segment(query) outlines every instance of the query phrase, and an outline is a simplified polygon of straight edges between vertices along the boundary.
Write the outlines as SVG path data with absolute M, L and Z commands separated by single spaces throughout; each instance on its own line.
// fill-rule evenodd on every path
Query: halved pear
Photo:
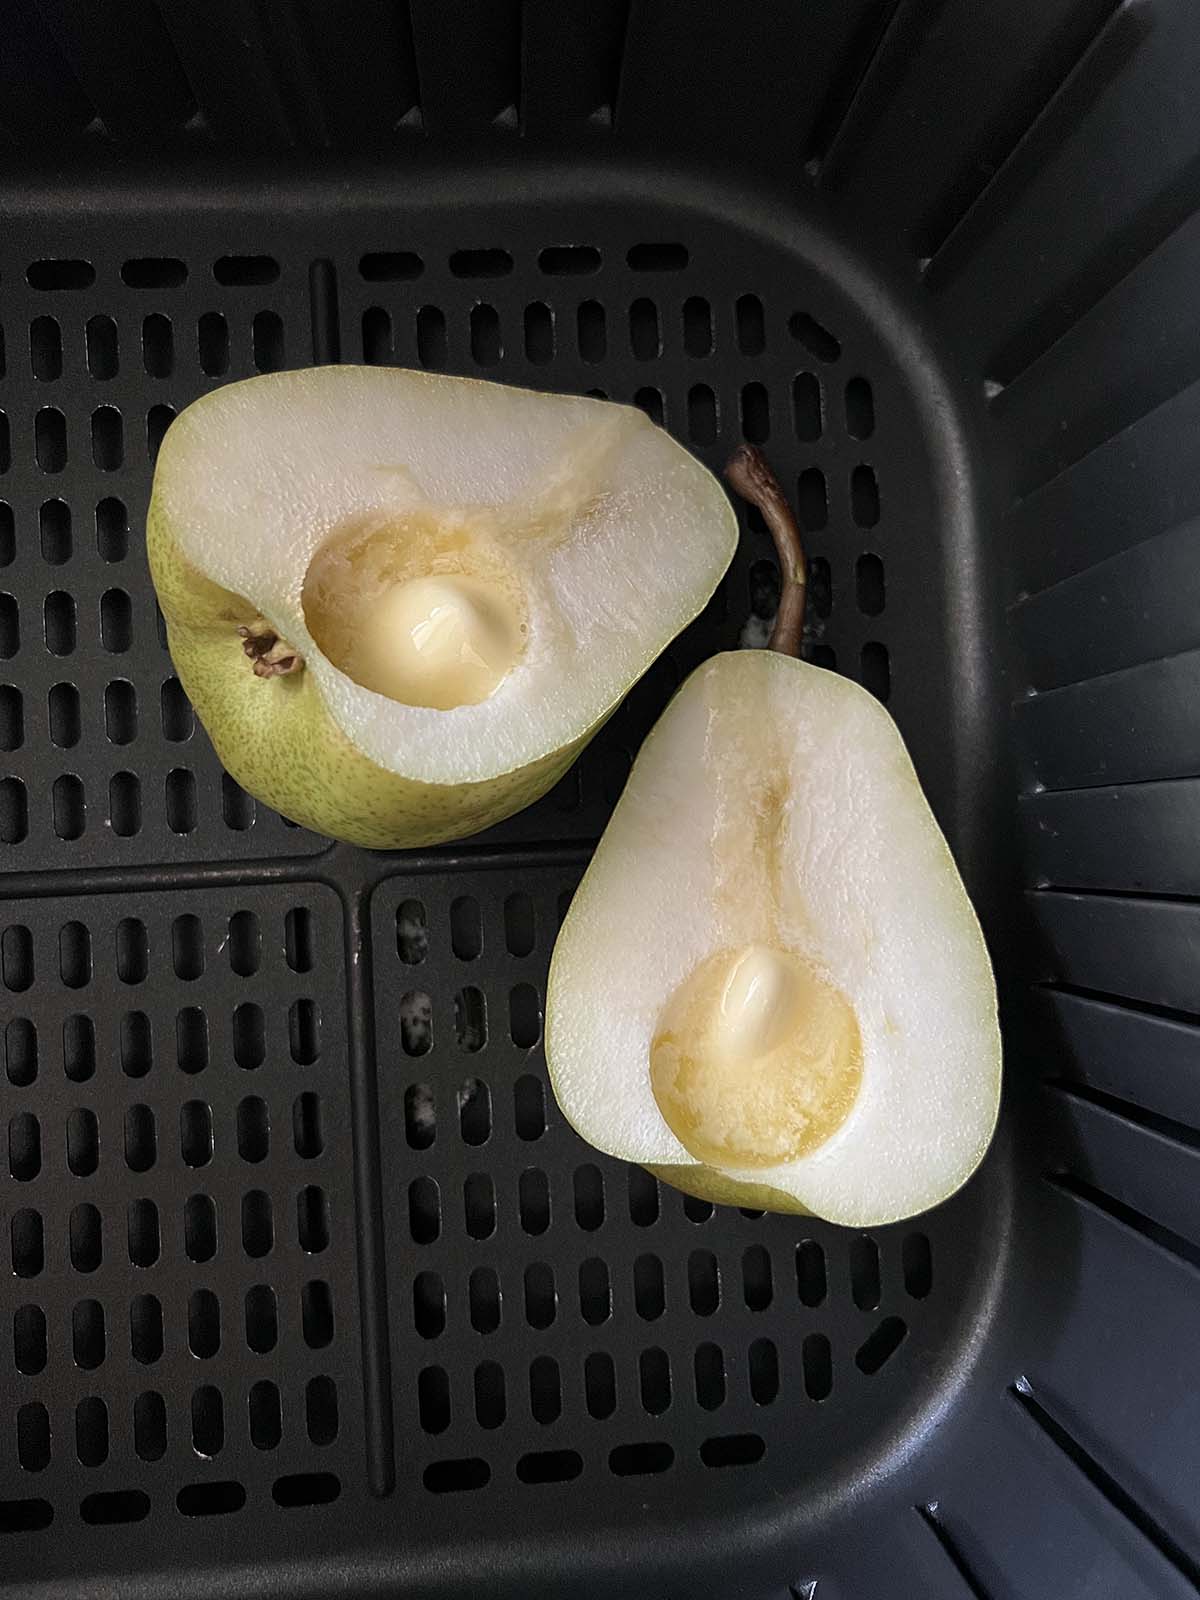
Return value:
M 919 1213 L 952 1194 L 974 1170 L 990 1141 L 998 1110 L 1001 1058 L 995 987 L 981 929 L 894 722 L 872 695 L 844 678 L 793 658 L 772 638 L 776 648 L 719 654 L 690 675 L 647 740 L 565 919 L 552 959 L 546 1011 L 546 1050 L 551 1082 L 565 1116 L 589 1143 L 614 1156 L 643 1164 L 688 1193 L 741 1205 L 808 1212 L 855 1227 L 881 1224 Z M 785 546 L 782 629 L 797 648 L 803 609 L 803 562 Z
M 158 456 L 147 532 L 150 564 L 179 677 L 229 773 L 250 792 L 307 827 L 370 847 L 407 847 L 462 837 L 513 813 L 550 788 L 638 677 L 711 596 L 737 544 L 736 518 L 717 479 L 639 411 L 605 402 L 403 370 L 338 366 L 259 377 L 227 386 L 193 403 L 171 425 Z

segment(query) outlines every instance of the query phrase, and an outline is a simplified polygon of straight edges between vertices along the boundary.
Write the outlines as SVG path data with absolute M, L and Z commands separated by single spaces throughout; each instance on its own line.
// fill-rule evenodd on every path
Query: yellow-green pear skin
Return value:
M 648 1165 L 646 1169 L 661 1181 L 690 1196 L 716 1204 L 796 1215 L 812 1215 L 811 1211 L 790 1194 L 769 1185 L 737 1181 L 709 1165 Z
M 193 403 L 171 424 L 158 454 L 147 528 L 148 559 L 178 676 L 228 773 L 249 793 L 308 829 L 360 846 L 383 849 L 431 846 L 477 833 L 531 804 L 552 787 L 662 649 L 702 609 L 728 565 L 737 542 L 737 519 L 722 488 L 704 466 L 636 409 L 580 396 L 543 394 L 470 379 L 390 368 L 334 366 L 266 375 L 223 386 Z
M 388 849 L 435 845 L 475 833 L 531 804 L 556 783 L 596 730 L 590 727 L 578 740 L 541 760 L 484 782 L 451 786 L 418 782 L 384 770 L 357 751 L 331 717 L 310 672 L 259 679 L 251 672 L 237 628 L 254 622 L 255 612 L 239 597 L 205 579 L 182 559 L 163 515 L 152 500 L 147 525 L 147 553 L 177 673 L 225 768 L 247 792 L 263 798 L 289 819 L 315 831 L 368 848 Z

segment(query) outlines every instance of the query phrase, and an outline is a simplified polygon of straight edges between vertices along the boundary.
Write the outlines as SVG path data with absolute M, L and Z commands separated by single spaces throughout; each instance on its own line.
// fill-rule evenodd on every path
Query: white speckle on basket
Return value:
M 432 1042 L 432 1004 L 430 996 L 426 992 L 413 990 L 401 998 L 399 1011 L 402 1045 L 406 1053 L 412 1055 L 423 1055 L 430 1049 Z

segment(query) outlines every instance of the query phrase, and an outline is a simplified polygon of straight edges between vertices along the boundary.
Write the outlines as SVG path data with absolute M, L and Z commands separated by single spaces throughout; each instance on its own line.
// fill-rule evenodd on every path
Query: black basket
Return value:
M 726 0 L 103 0 L 8 0 L 0 65 L 0 468 L 0 1021 L 7 1156 L 0 1164 L 0 1590 L 13 1596 L 560 1595 L 849 1600 L 1193 1596 L 1200 1581 L 1200 1133 L 1200 780 L 1200 16 L 1182 0 L 828 0 L 737 6 Z M 258 806 L 223 774 L 171 671 L 142 549 L 152 458 L 171 417 L 201 392 L 258 370 L 341 360 L 434 367 L 637 403 L 715 468 L 742 437 L 762 442 L 796 502 L 812 554 L 811 658 L 860 679 L 894 712 L 987 925 L 1006 1003 L 1006 1110 L 993 1154 L 965 1192 L 923 1219 L 868 1234 L 694 1202 L 581 1145 L 550 1098 L 539 1040 L 545 973 L 557 926 L 638 744 L 684 673 L 712 652 L 758 638 L 779 582 L 765 528 L 750 516 L 729 576 L 551 796 L 486 835 L 443 850 L 386 855 L 329 845 Z

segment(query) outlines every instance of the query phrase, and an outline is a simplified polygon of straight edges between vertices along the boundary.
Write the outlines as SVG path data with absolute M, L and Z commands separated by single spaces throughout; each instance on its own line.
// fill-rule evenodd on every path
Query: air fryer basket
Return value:
M 1200 820 L 1200 228 L 1200 19 L 1184 0 L 820 0 L 738 7 L 721 0 L 209 0 L 9 0 L 0 75 L 0 997 L 6 1149 L 0 1152 L 0 1593 L 26 1596 L 627 1595 L 839 1600 L 1185 1596 L 1200 1587 L 1200 1237 L 1197 830 Z M 435 851 L 371 855 L 306 834 L 248 798 L 222 772 L 173 675 L 143 556 L 152 457 L 174 413 L 217 384 L 258 371 L 343 360 L 423 366 L 634 402 L 716 468 L 742 437 L 761 442 L 796 502 L 813 559 L 809 657 L 866 683 L 896 716 L 985 921 L 1003 989 L 1006 1110 L 992 1155 L 963 1194 L 920 1220 L 868 1234 L 697 1203 L 583 1147 L 552 1103 L 539 1039 L 545 975 L 557 926 L 641 740 L 684 673 L 714 651 L 760 640 L 778 580 L 765 528 L 751 517 L 723 586 L 546 800 L 481 837 Z

